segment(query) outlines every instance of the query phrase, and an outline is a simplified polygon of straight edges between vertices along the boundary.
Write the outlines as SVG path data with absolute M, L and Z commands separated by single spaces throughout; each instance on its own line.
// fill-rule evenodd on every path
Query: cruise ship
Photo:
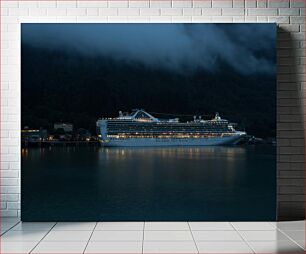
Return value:
M 109 118 L 102 118 L 97 121 L 97 129 L 101 145 L 107 147 L 131 147 L 174 146 L 206 146 L 227 145 L 231 145 L 235 144 L 246 135 L 246 132 L 238 131 L 235 130 L 233 125 L 226 120 L 221 118 L 217 112 L 212 120 L 204 120 L 200 117 L 194 116 L 193 121 L 185 122 L 180 122 L 178 118 L 168 119 L 160 119 L 153 116 L 144 110 L 140 109 L 136 109 L 129 113 L 124 114 L 119 110 L 119 117 Z

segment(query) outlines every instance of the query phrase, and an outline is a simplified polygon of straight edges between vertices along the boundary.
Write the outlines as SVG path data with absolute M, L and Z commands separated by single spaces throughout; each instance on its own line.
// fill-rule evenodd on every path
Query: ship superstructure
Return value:
M 236 144 L 247 133 L 234 130 L 233 125 L 226 120 L 221 118 L 217 112 L 212 120 L 205 120 L 195 116 L 193 121 L 185 122 L 180 122 L 178 118 L 168 119 L 160 119 L 153 116 L 144 110 L 140 109 L 136 109 L 129 114 L 124 114 L 119 110 L 119 116 L 114 118 L 102 118 L 97 121 L 97 127 L 101 144 L 104 146 L 132 147 L 139 146 L 203 146 Z

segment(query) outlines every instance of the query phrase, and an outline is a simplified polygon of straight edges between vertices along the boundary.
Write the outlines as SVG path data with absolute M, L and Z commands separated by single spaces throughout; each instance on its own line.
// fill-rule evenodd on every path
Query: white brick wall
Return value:
M 304 129 L 303 110 L 302 103 L 304 99 L 305 67 L 305 0 L 172 0 L 141 0 L 77 1 L 21 1 L 1 0 L 1 7 L 1 126 L 1 173 L 0 177 L 1 183 L 1 216 L 20 216 L 20 69 L 20 23 L 25 22 L 275 22 L 279 23 L 278 40 L 278 132 L 278 152 L 277 156 L 278 168 L 277 176 L 278 180 L 278 219 L 304 217 Z

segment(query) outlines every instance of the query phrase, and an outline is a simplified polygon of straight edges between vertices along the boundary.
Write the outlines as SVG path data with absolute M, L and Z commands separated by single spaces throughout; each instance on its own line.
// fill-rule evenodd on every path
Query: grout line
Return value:
M 145 220 L 143 223 L 143 232 L 142 245 L 142 249 L 141 253 L 143 254 L 144 246 L 144 240 L 145 226 Z
M 252 247 L 248 242 L 248 241 L 245 240 L 238 230 L 236 230 L 236 229 L 232 223 L 233 222 L 229 222 L 234 229 L 242 239 L 244 243 L 245 242 L 249 248 L 254 252 L 252 253 L 256 253 L 254 249 Z
M 83 254 L 84 254 L 86 250 L 92 236 L 97 226 L 98 222 L 97 221 L 94 227 L 88 240 L 84 249 Z
M 305 247 L 302 246 L 291 237 L 285 233 L 286 232 L 278 228 L 276 228 L 278 231 L 282 233 L 293 242 L 304 250 L 305 250 Z
M 50 229 L 38 242 L 28 253 L 32 253 L 33 250 L 34 252 L 34 250 L 39 244 L 50 232 L 55 226 L 57 223 L 57 221 Z
M 1 236 L 8 232 L 9 231 L 21 222 L 22 221 L 19 221 L 15 224 L 14 224 L 9 228 L 2 233 L 0 235 Z
M 275 229 L 277 229 L 277 224 L 272 224 L 274 223 L 269 221 L 268 223 Z M 275 223 L 277 223 L 276 221 Z
M 197 251 L 197 253 L 200 253 L 196 242 L 194 238 L 193 233 L 190 226 L 189 222 L 187 222 L 190 232 L 192 236 L 192 238 L 195 244 Z

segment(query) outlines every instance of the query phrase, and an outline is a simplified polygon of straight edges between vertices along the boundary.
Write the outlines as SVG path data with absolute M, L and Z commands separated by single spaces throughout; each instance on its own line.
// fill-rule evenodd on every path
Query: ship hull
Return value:
M 175 138 L 171 139 L 153 138 L 137 138 L 119 139 L 105 140 L 101 140 L 101 145 L 105 147 L 158 147 L 181 146 L 207 146 L 230 145 L 235 145 L 238 141 L 246 135 L 242 132 L 235 135 L 223 137 L 201 138 L 188 138 L 183 139 Z

